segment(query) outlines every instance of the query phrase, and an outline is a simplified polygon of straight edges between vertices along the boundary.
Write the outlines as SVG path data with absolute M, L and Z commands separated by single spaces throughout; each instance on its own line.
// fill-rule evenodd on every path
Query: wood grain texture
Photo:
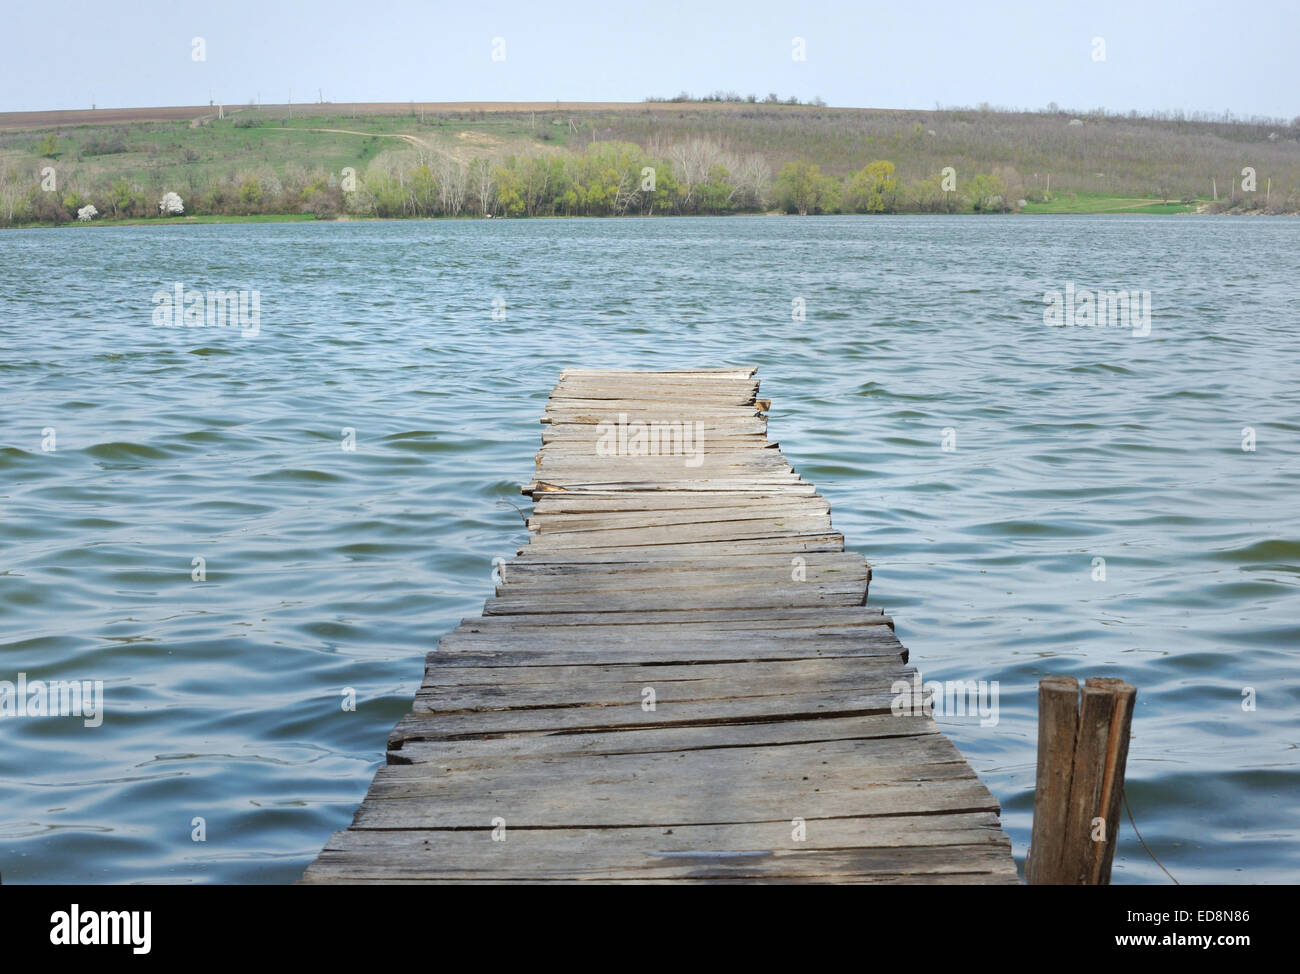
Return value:
M 1119 827 L 1124 779 L 1136 688 L 1114 678 L 1088 678 L 1081 690 L 1074 677 L 1057 676 L 1039 681 L 1039 749 L 1032 840 L 1026 867 L 1026 881 L 1031 885 L 1108 885 Z
M 387 756 L 349 828 L 334 835 L 302 878 L 306 883 L 1016 883 L 1018 879 L 996 801 L 927 713 L 897 713 L 898 683 L 909 689 L 914 674 L 890 616 L 866 602 L 872 570 L 833 527 L 829 505 L 767 438 L 768 400 L 759 399 L 755 368 L 650 371 L 565 369 L 548 401 L 534 479 L 521 489 L 533 499 L 529 542 L 502 567 L 481 616 L 465 619 L 430 655 L 411 710 L 390 732 Z

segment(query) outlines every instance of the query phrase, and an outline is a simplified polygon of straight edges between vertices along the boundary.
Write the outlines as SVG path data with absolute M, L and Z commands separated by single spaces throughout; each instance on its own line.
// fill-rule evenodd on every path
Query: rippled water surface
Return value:
M 760 366 L 773 440 L 831 501 L 835 525 L 875 566 L 870 600 L 891 612 L 925 679 L 997 679 L 1001 692 L 999 723 L 940 720 L 1002 803 L 1018 860 L 1028 844 L 1034 772 L 1036 680 L 1047 674 L 1118 675 L 1139 687 L 1127 793 L 1146 842 L 1181 882 L 1280 882 L 1300 879 L 1300 338 L 1300 221 L 1182 217 L 853 218 L 439 222 L 67 229 L 0 233 L 0 678 L 103 680 L 106 716 L 98 728 L 71 717 L 0 719 L 0 872 L 5 882 L 291 882 L 332 832 L 346 825 L 420 679 L 424 653 L 491 592 L 491 563 L 525 539 L 517 485 L 530 477 L 544 401 L 561 367 Z M 1152 333 L 1045 327 L 1042 295 L 1067 285 L 1151 291 Z M 260 333 L 152 326 L 153 293 L 174 286 L 260 290 Z M 1115 882 L 1168 882 L 1123 822 Z M 356 690 L 356 712 L 341 709 L 343 688 Z M 806 301 L 807 321 L 792 321 L 793 299 Z M 355 429 L 355 452 L 340 448 L 343 428 Z M 194 818 L 206 821 L 206 842 L 193 842 Z

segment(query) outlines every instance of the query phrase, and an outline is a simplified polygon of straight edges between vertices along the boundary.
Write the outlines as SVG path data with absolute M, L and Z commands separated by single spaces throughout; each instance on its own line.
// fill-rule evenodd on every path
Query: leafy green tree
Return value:
M 649 160 L 648 164 L 654 171 L 654 190 L 643 190 L 640 194 L 641 213 L 651 216 L 657 207 L 661 212 L 680 212 L 682 203 L 682 189 L 669 159 Z M 638 170 L 639 182 L 641 178 Z
M 840 181 L 830 176 L 819 175 L 815 186 L 817 199 L 815 212 L 827 214 L 840 212 L 842 204 L 842 189 Z
M 973 210 L 978 213 L 1005 212 L 1008 208 L 1006 200 L 1006 190 L 1000 177 L 989 174 L 977 174 L 968 181 L 965 191 Z
M 132 203 L 132 190 L 126 179 L 120 177 L 113 184 L 108 193 L 107 199 L 115 218 L 126 215 L 130 210 Z
M 699 207 L 701 212 L 716 214 L 726 213 L 734 210 L 733 202 L 737 192 L 737 188 L 726 168 L 720 165 L 715 165 L 710 169 L 707 181 L 698 187 Z
M 497 167 L 494 171 L 496 190 L 496 205 L 499 213 L 506 216 L 515 217 L 524 215 L 525 209 L 524 189 L 523 182 L 517 170 L 515 159 L 512 157 L 502 166 Z
M 785 212 L 806 215 L 810 213 L 830 213 L 839 211 L 841 199 L 840 185 L 834 178 L 822 174 L 819 166 L 802 160 L 785 164 L 773 185 L 776 198 Z
M 518 167 L 518 174 L 522 191 L 525 215 L 534 216 L 545 213 L 553 209 L 553 203 L 557 188 L 554 179 L 563 164 L 559 159 L 549 161 L 540 157 L 533 156 L 525 159 Z
M 820 177 L 820 168 L 815 165 L 802 160 L 788 163 L 778 173 L 775 185 L 776 196 L 785 211 L 805 216 L 816 209 L 817 199 L 816 185 Z
M 942 189 L 942 175 L 937 173 L 931 176 L 908 185 L 903 195 L 905 207 L 910 211 L 928 213 L 952 212 L 955 208 L 955 203 L 951 198 L 954 194 Z
M 892 162 L 882 160 L 870 163 L 850 177 L 845 193 L 844 204 L 846 209 L 859 213 L 874 213 L 893 212 L 897 206 L 898 181 L 895 177 L 895 168 Z
M 409 179 L 410 194 L 417 214 L 422 215 L 430 215 L 437 211 L 438 199 L 436 178 L 430 166 L 423 162 L 411 172 Z
M 407 216 L 409 199 L 406 189 L 397 178 L 381 170 L 371 169 L 366 172 L 364 186 L 374 201 L 373 206 L 374 212 L 377 216 L 389 218 Z
M 54 132 L 49 132 L 38 143 L 37 148 L 38 154 L 44 157 L 53 157 L 56 151 L 57 145 L 57 140 Z
M 247 175 L 240 183 L 238 191 L 238 197 L 241 204 L 250 212 L 255 212 L 262 202 L 263 194 L 260 182 L 255 175 Z

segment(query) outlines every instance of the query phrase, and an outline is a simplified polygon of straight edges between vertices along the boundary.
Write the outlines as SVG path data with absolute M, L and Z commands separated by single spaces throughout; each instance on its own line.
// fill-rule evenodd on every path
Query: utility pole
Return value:
M 1214 177 L 1212 177 L 1212 199 L 1217 202 L 1217 184 Z

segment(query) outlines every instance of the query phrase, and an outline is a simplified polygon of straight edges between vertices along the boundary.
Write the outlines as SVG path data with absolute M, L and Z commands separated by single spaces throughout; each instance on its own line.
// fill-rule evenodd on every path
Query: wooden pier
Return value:
M 500 571 L 500 583 L 479 617 L 466 619 L 431 652 L 413 707 L 389 735 L 388 753 L 350 827 L 332 835 L 303 882 L 678 882 L 1017 883 L 1017 874 L 996 801 L 928 714 L 897 714 L 895 684 L 915 675 L 889 617 L 865 604 L 871 569 L 832 528 L 828 504 L 771 443 L 753 367 L 657 372 L 566 370 L 550 396 L 534 481 L 522 489 L 534 499 L 530 541 Z

